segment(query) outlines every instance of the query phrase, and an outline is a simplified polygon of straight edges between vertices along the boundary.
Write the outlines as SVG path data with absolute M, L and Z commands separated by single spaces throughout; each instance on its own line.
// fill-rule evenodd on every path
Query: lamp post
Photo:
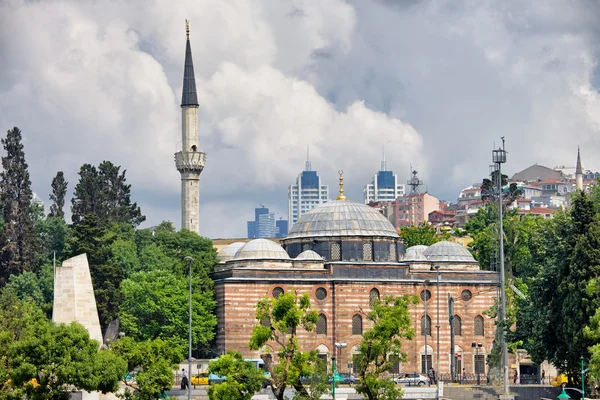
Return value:
M 191 256 L 186 256 L 183 261 L 187 261 L 189 265 L 189 335 L 188 340 L 189 338 L 188 359 L 188 370 L 189 382 L 191 382 L 192 375 L 191 374 L 192 352 L 192 265 L 194 260 Z M 188 382 L 188 400 L 191 400 L 191 386 Z
M 347 343 L 337 343 L 336 341 L 335 346 L 337 350 L 338 363 L 341 363 L 342 359 L 341 358 L 341 349 L 345 348 L 347 347 Z
M 436 338 L 437 341 L 436 346 L 436 372 L 439 377 L 440 371 L 440 366 L 439 368 L 440 358 L 440 298 L 439 294 L 440 280 L 440 266 L 436 264 L 435 269 L 437 274 L 436 279 L 436 291 L 437 313 L 437 318 L 436 329 L 437 333 Z M 436 381 L 437 383 L 437 378 Z
M 581 356 L 581 370 L 582 388 L 582 400 L 585 400 L 585 375 L 584 362 L 584 358 L 585 357 Z
M 334 399 L 336 398 L 335 391 L 336 382 L 335 377 L 337 372 L 336 367 L 336 356 L 334 355 L 333 354 L 331 358 L 332 360 L 332 398 Z
M 425 313 L 424 317 L 425 325 L 424 333 L 425 353 L 425 374 L 428 375 L 428 358 L 427 337 L 430 332 L 431 328 L 429 321 L 428 323 L 427 307 L 427 303 L 429 299 L 427 287 L 430 281 L 425 279 L 424 284 L 424 294 L 423 298 L 424 304 L 424 313 Z

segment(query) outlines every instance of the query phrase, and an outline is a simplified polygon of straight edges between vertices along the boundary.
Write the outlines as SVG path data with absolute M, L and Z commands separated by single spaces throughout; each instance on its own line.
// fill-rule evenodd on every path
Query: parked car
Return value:
M 350 385 L 354 384 L 358 382 L 358 379 L 351 374 L 346 372 L 347 373 L 338 373 L 339 377 L 342 380 L 338 380 L 339 384 L 346 384 Z M 327 384 L 331 385 L 332 381 L 332 377 L 330 376 L 327 381 Z
M 420 386 L 424 385 L 429 384 L 429 378 L 425 375 L 414 372 L 415 373 L 401 373 L 398 377 L 394 379 L 397 384 L 402 384 L 412 386 Z
M 561 374 L 559 375 L 554 377 L 552 381 L 552 386 L 553 386 L 557 387 L 562 385 L 568 383 L 568 378 L 565 374 Z
M 202 372 L 204 373 L 199 373 L 191 378 L 191 384 L 194 385 L 208 385 L 209 381 L 208 373 L 206 372 Z

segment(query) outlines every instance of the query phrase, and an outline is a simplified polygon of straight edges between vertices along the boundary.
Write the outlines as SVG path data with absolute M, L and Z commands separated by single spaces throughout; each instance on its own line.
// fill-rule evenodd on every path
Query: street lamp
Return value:
M 437 333 L 436 337 L 437 341 L 436 348 L 436 371 L 439 377 L 440 371 L 440 366 L 439 368 L 440 358 L 440 300 L 439 292 L 440 282 L 440 266 L 436 264 L 435 269 L 437 274 L 436 279 L 436 291 L 437 313 L 437 320 L 436 329 Z M 437 376 L 436 381 L 437 383 Z
M 183 261 L 187 261 L 189 265 L 189 333 L 188 364 L 188 370 L 189 382 L 191 382 L 192 375 L 191 374 L 192 352 L 192 267 L 194 259 L 190 256 L 186 256 Z M 191 386 L 188 382 L 188 400 L 191 400 Z
M 581 356 L 581 370 L 582 388 L 582 400 L 585 400 L 585 372 L 586 372 L 584 368 L 584 358 L 585 357 Z
M 331 356 L 332 362 L 332 398 L 335 399 L 336 397 L 335 392 L 336 380 L 335 378 L 337 373 L 336 366 L 336 356 L 334 355 Z
M 341 358 L 341 349 L 345 348 L 347 347 L 347 343 L 337 343 L 336 341 L 335 346 L 338 350 L 338 355 L 337 353 L 338 359 L 338 364 L 341 363 L 342 359 Z
M 425 374 L 428 375 L 428 358 L 427 337 L 430 332 L 430 325 L 428 322 L 427 308 L 428 296 L 428 292 L 427 287 L 430 281 L 425 279 L 424 284 L 424 294 L 423 298 L 424 304 L 424 313 L 425 313 L 424 317 L 425 325 L 424 333 L 425 339 L 424 337 L 425 349 Z

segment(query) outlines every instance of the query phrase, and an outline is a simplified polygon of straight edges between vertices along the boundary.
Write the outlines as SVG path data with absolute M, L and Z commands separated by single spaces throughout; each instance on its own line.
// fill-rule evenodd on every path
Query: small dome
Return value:
M 245 242 L 234 242 L 224 247 L 218 252 L 217 257 L 218 258 L 220 262 L 225 262 L 230 260 L 234 257 L 238 250 L 246 244 Z
M 312 250 L 306 250 L 298 255 L 295 259 L 298 260 L 315 260 L 322 261 L 325 259 L 316 252 Z
M 406 249 L 406 252 L 404 256 L 404 260 L 409 261 L 427 261 L 427 258 L 424 253 L 428 248 L 430 246 L 422 245 L 416 245 L 410 247 Z
M 268 239 L 254 239 L 246 244 L 237 251 L 233 259 L 235 260 L 250 259 L 285 259 L 289 260 L 290 258 L 286 251 L 278 244 Z
M 324 237 L 356 237 L 361 236 L 398 238 L 399 236 L 394 227 L 385 216 L 375 209 L 365 204 L 344 200 L 326 202 L 316 207 L 307 213 L 301 216 L 291 229 L 286 239 Z
M 460 244 L 448 241 L 441 241 L 430 246 L 423 253 L 427 258 L 428 261 L 433 262 L 468 262 L 472 263 L 476 261 L 468 249 L 461 245 Z

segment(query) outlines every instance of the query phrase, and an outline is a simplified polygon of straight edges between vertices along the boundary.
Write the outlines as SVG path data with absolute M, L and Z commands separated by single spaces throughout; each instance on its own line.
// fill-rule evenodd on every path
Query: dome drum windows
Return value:
M 372 243 L 370 242 L 364 242 L 362 246 L 363 247 L 363 251 L 362 258 L 364 261 L 372 261 L 373 259 Z
M 336 242 L 332 243 L 331 244 L 331 261 L 340 261 L 341 259 L 341 253 L 340 244 Z

